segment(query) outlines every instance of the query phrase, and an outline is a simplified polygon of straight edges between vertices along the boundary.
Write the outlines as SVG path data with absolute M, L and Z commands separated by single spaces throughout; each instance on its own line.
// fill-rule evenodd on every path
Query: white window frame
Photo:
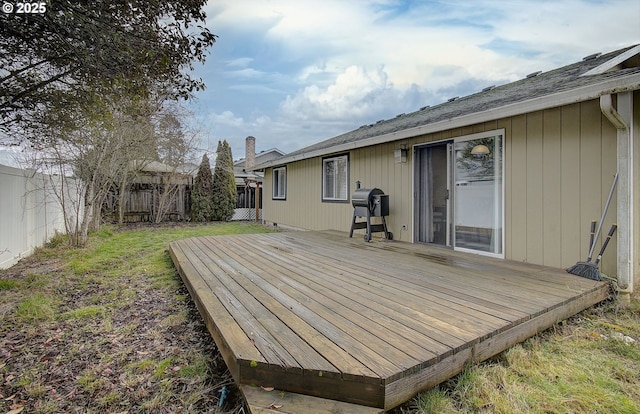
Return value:
M 272 199 L 277 200 L 286 200 L 286 181 L 287 183 L 286 174 L 287 176 L 286 165 L 281 167 L 273 168 L 272 175 Z
M 499 251 L 485 251 L 461 247 L 456 245 L 456 235 L 455 227 L 456 215 L 455 210 L 452 218 L 454 221 L 452 234 L 453 240 L 454 250 L 463 252 L 467 252 L 476 254 L 505 259 L 505 180 L 504 174 L 505 168 L 505 129 L 500 129 L 458 137 L 454 138 L 454 143 L 459 143 L 476 140 L 484 138 L 492 138 L 500 140 L 500 153 L 494 153 L 495 161 L 495 171 L 499 171 L 499 175 L 500 185 L 493 188 L 494 200 L 494 225 L 499 226 L 500 233 L 497 235 L 500 239 L 499 244 Z M 455 187 L 454 190 L 454 204 L 459 202 L 455 200 Z M 497 198 L 499 202 L 495 201 Z M 451 161 L 455 162 L 455 159 Z
M 322 201 L 333 202 L 349 202 L 349 158 L 348 154 L 341 155 L 325 158 L 322 161 Z M 342 159 L 344 162 L 344 182 L 339 183 L 337 179 L 339 175 L 335 173 L 332 184 L 329 180 L 325 173 L 327 163 L 339 163 Z M 340 188 L 344 188 L 344 193 L 343 197 L 337 196 L 336 198 L 335 194 L 338 194 Z M 326 191 L 330 185 L 332 189 L 333 197 L 328 195 Z

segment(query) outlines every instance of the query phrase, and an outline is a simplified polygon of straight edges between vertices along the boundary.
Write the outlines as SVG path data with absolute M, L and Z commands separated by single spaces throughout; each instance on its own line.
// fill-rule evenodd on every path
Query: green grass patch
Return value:
M 112 406 L 118 402 L 120 400 L 121 396 L 119 392 L 112 391 L 110 392 L 109 392 L 105 395 L 99 398 L 98 397 L 97 404 L 101 407 L 108 407 Z
M 209 370 L 208 366 L 209 364 L 209 359 L 202 354 L 193 355 L 193 356 L 186 366 L 181 367 L 178 373 L 179 376 L 193 380 L 202 380 L 207 377 Z
M 84 373 L 77 377 L 77 385 L 83 390 L 90 394 L 98 393 L 102 391 L 108 390 L 110 385 L 108 380 L 105 378 L 100 376 L 96 373 L 86 370 Z
M 154 278 L 159 287 L 165 286 L 173 289 L 178 282 L 174 277 L 175 273 L 167 248 L 171 241 L 192 237 L 234 234 L 260 233 L 270 231 L 263 226 L 255 224 L 229 222 L 204 225 L 169 228 L 143 227 L 134 229 L 120 230 L 114 227 L 105 226 L 96 236 L 91 238 L 89 244 L 85 249 L 77 250 L 70 259 L 69 266 L 78 275 L 86 275 L 98 272 L 105 276 L 117 276 L 127 272 L 137 274 L 147 274 Z
M 141 408 L 149 412 L 155 412 L 159 411 L 166 406 L 169 398 L 169 396 L 165 394 L 156 394 L 151 398 L 141 404 Z
M 184 310 L 183 312 L 175 313 L 168 316 L 159 322 L 160 326 L 165 328 L 170 327 L 182 325 L 188 321 L 187 313 Z
M 22 283 L 24 290 L 34 291 L 35 290 L 42 289 L 49 285 L 50 279 L 47 275 L 37 274 L 33 274 L 25 277 Z
M 43 293 L 36 293 L 21 301 L 16 310 L 16 318 L 25 322 L 31 322 L 51 320 L 56 316 L 56 307 L 54 299 L 50 296 L 46 295 Z
M 447 414 L 457 413 L 460 411 L 457 410 L 453 401 L 444 391 L 439 388 L 434 388 L 434 389 L 419 395 L 412 401 L 411 406 L 413 409 L 422 413 Z
M 152 377 L 155 379 L 159 379 L 164 378 L 175 364 L 175 357 L 168 357 L 158 362 L 153 373 Z
M 18 281 L 12 280 L 0 279 L 0 291 L 13 289 L 17 289 L 20 285 Z
M 24 387 L 25 390 L 27 395 L 32 398 L 37 398 L 46 394 L 48 390 L 46 386 L 41 383 L 37 382 L 34 382 L 29 384 Z
M 49 241 L 44 244 L 44 248 L 51 249 L 56 248 L 67 244 L 69 240 L 67 235 L 60 233 L 56 231 L 56 233 L 51 237 Z
M 127 370 L 131 370 L 133 372 L 142 374 L 150 371 L 154 369 L 158 365 L 158 361 L 151 359 L 146 358 L 141 360 L 132 362 L 126 366 Z
M 65 320 L 73 320 L 89 318 L 103 317 L 108 311 L 106 307 L 101 305 L 92 305 L 84 307 L 65 312 L 60 317 Z

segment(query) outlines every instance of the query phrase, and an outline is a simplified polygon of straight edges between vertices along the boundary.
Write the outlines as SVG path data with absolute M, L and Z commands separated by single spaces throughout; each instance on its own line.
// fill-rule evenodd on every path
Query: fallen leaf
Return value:
M 11 400 L 15 398 L 16 394 L 14 394 L 10 396 L 5 398 L 6 402 L 7 401 Z
M 16 408 L 11 410 L 12 411 L 7 412 L 7 414 L 18 414 L 22 412 L 24 408 L 24 406 L 21 406 Z
M 274 387 L 260 387 L 265 391 L 270 392 L 274 390 Z
M 274 409 L 276 410 L 281 408 L 283 406 L 281 405 L 280 405 L 272 403 L 268 408 L 270 409 Z

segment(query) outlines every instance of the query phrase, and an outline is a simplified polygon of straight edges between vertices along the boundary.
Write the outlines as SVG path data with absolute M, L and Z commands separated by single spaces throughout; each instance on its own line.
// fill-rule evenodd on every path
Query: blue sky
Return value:
M 231 144 L 234 160 L 244 156 L 244 138 L 249 135 L 255 136 L 258 151 L 275 147 L 289 152 L 379 120 L 414 111 L 423 106 L 441 103 L 452 97 L 468 95 L 489 86 L 514 81 L 538 70 L 544 71 L 577 61 L 593 53 L 611 51 L 640 42 L 640 0 L 537 0 L 533 1 L 501 0 L 402 1 L 376 0 L 209 0 L 207 26 L 219 37 L 205 65 L 196 67 L 195 75 L 203 78 L 208 87 L 189 106 L 195 113 L 204 137 L 201 147 L 214 153 L 218 140 L 225 139 Z

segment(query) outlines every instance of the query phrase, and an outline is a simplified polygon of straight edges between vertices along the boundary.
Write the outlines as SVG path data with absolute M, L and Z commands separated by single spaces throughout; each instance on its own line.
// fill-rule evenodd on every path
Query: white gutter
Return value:
M 629 294 L 633 293 L 635 268 L 634 253 L 634 205 L 633 178 L 634 172 L 633 157 L 634 145 L 632 122 L 633 124 L 633 92 L 626 92 L 617 94 L 618 109 L 614 108 L 612 96 L 608 94 L 600 97 L 600 106 L 602 112 L 617 130 L 617 168 L 618 172 L 617 195 L 617 222 L 618 226 L 617 241 L 618 256 L 617 261 L 617 279 L 619 291 Z
M 293 162 L 340 152 L 344 152 L 355 149 L 414 137 L 489 121 L 523 114 L 598 98 L 603 95 L 608 94 L 626 92 L 640 89 L 640 74 L 637 73 L 624 78 L 609 79 L 599 83 L 593 84 L 570 90 L 511 104 L 442 121 L 390 133 L 360 140 L 280 158 L 257 165 L 254 170 L 263 170 L 270 167 L 282 165 Z

